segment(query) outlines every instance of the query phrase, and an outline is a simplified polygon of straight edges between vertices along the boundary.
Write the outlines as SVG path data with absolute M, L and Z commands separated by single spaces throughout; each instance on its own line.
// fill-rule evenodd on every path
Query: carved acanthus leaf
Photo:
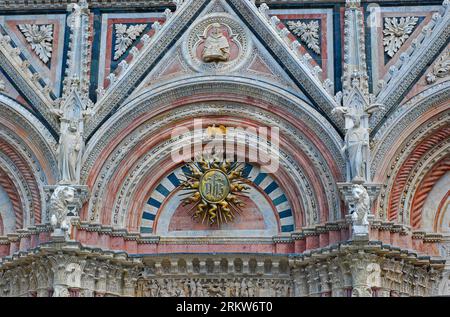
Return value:
M 438 78 L 442 78 L 446 77 L 450 75 L 450 49 L 447 49 L 444 53 L 438 60 L 436 64 L 433 67 L 432 71 L 428 74 L 426 79 L 428 84 L 431 84 L 437 81 Z
M 385 52 L 392 58 L 398 51 L 408 38 L 413 31 L 418 21 L 417 17 L 394 17 L 390 18 L 385 18 L 384 29 L 383 31 L 384 35 L 383 44 L 385 48 Z
M 20 24 L 18 26 L 23 35 L 25 36 L 26 40 L 31 46 L 33 50 L 44 63 L 47 64 L 50 58 L 52 53 L 53 31 L 53 25 L 51 24 L 44 25 L 28 24 Z
M 116 37 L 115 46 L 115 51 L 114 60 L 118 60 L 126 51 L 132 44 L 134 40 L 142 34 L 147 25 L 145 24 L 140 24 L 128 26 L 123 24 L 115 24 Z
M 301 41 L 305 43 L 308 47 L 308 48 L 313 50 L 316 54 L 320 55 L 320 50 L 319 35 L 320 29 L 318 21 L 312 21 L 308 23 L 303 22 L 299 21 L 288 21 L 287 24 L 289 29 L 296 35 L 300 37 Z

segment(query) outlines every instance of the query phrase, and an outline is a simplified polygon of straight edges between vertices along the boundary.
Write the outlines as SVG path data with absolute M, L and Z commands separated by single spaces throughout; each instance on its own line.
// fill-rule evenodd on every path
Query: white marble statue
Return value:
M 230 47 L 229 43 L 227 39 L 223 34 L 221 26 L 219 23 L 214 23 L 207 29 L 212 29 L 210 35 L 206 38 L 202 55 L 203 61 L 208 63 L 211 62 L 224 62 L 229 60 L 230 54 Z
M 353 183 L 364 183 L 367 179 L 366 171 L 367 157 L 367 148 L 369 145 L 369 134 L 367 128 L 361 127 L 361 120 L 359 116 L 353 116 L 353 125 L 347 132 L 345 138 L 345 142 L 344 146 L 342 150 L 347 156 L 349 164 L 350 170 L 350 178 Z
M 367 191 L 365 187 L 355 183 L 352 187 L 352 199 L 351 201 L 354 206 L 351 214 L 353 233 L 358 235 L 359 234 L 368 234 L 368 227 L 369 223 L 368 220 L 368 216 L 370 212 L 370 199 Z
M 76 123 L 72 122 L 68 127 L 66 131 L 61 135 L 58 149 L 59 167 L 61 175 L 61 184 L 75 184 L 79 182 L 79 172 L 81 165 L 81 159 L 83 147 L 83 138 L 81 133 Z
M 54 229 L 55 233 L 67 236 L 69 234 L 70 224 L 67 218 L 67 214 L 69 213 L 68 204 L 74 201 L 75 195 L 75 191 L 73 188 L 66 186 L 58 186 L 53 193 L 50 199 L 50 209 L 49 211 L 51 224 Z

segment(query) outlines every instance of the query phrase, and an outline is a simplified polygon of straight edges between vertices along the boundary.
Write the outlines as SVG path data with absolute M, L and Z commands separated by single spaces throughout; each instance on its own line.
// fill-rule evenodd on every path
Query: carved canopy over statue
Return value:
M 211 62 L 224 62 L 229 60 L 230 56 L 230 45 L 227 38 L 223 34 L 221 25 L 218 23 L 214 23 L 208 28 L 211 30 L 208 36 L 205 41 L 204 48 L 202 55 L 203 61 L 208 63 Z

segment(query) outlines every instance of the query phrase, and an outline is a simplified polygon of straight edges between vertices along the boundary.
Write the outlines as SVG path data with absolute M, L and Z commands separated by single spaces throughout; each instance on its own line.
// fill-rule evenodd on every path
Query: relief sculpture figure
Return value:
M 204 62 L 225 62 L 229 60 L 230 54 L 230 47 L 229 43 L 227 39 L 224 35 L 222 31 L 220 23 L 213 23 L 210 28 L 212 29 L 210 35 L 206 38 L 204 46 L 205 45 L 202 56 Z

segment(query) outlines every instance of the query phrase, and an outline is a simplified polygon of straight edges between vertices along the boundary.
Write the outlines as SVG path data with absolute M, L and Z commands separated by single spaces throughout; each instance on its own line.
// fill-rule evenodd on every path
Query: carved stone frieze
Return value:
M 443 266 L 442 262 L 428 259 L 419 261 L 408 253 L 401 256 L 398 252 L 376 246 L 347 244 L 339 248 L 329 249 L 318 257 L 307 254 L 291 256 L 274 256 L 259 254 L 182 255 L 146 256 L 139 258 L 130 258 L 126 254 L 81 247 L 79 244 L 49 243 L 42 246 L 42 251 L 5 258 L 0 263 L 0 296 L 43 296 L 65 296 L 69 297 L 88 296 L 186 297 L 249 297 L 338 296 L 392 296 L 393 291 L 404 296 L 428 296 L 435 293 Z

